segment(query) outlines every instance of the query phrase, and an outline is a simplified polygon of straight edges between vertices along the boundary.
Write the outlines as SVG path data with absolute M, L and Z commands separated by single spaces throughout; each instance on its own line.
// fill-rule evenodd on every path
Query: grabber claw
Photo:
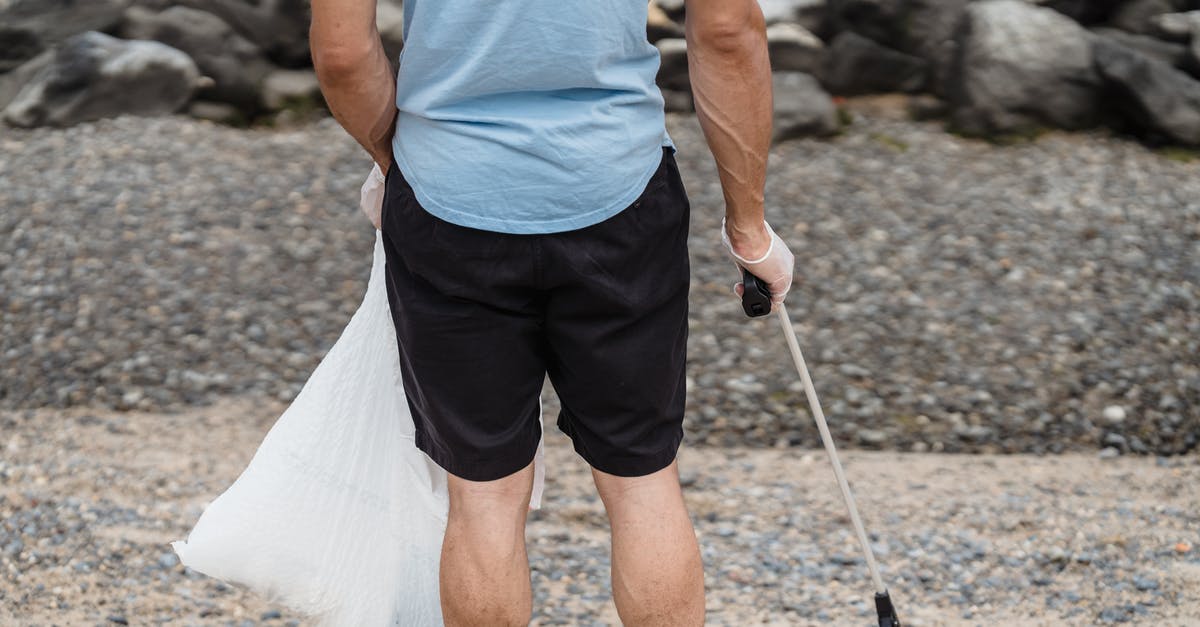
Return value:
M 879 627 L 902 627 L 897 615 L 889 595 L 887 591 L 875 593 L 875 601 Z

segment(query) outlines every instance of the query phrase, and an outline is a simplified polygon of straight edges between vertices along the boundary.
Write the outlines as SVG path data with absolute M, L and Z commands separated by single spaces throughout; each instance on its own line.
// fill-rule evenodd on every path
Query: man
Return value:
M 689 269 L 687 243 L 690 207 L 674 161 L 675 146 L 664 128 L 663 99 L 654 81 L 659 63 L 657 49 L 646 40 L 646 0 L 563 2 L 559 0 L 406 0 L 404 7 L 404 46 L 394 78 L 375 26 L 374 0 L 312 0 L 311 47 L 322 89 L 333 115 L 387 173 L 381 225 L 386 248 L 390 298 L 418 446 L 450 473 L 450 506 L 440 565 L 441 600 L 446 625 L 524 625 L 531 619 L 532 599 L 524 529 L 532 482 L 532 460 L 540 436 L 538 396 L 547 373 L 563 404 L 558 423 L 592 471 L 612 529 L 612 588 L 619 615 L 626 625 L 701 625 L 705 617 L 702 559 L 680 489 L 675 458 L 682 436 Z M 719 169 L 726 207 L 721 237 L 737 265 L 768 281 L 775 303 L 781 303 L 792 281 L 792 255 L 763 219 L 763 193 L 771 124 L 771 83 L 763 17 L 756 0 L 687 0 L 688 63 L 699 119 Z

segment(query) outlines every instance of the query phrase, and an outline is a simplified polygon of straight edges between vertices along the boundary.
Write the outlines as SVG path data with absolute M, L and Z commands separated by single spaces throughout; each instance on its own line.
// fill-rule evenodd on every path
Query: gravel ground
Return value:
M 1102 457 L 1095 454 L 979 456 L 853 451 L 844 458 L 892 595 L 908 625 L 1036 625 L 1089 624 L 1200 625 L 1200 458 Z M 205 505 L 235 479 L 284 405 L 240 398 L 173 414 L 97 411 L 85 409 L 0 410 L 0 625 L 91 625 L 176 623 L 202 625 L 306 624 L 304 620 L 236 586 L 227 585 L 180 566 L 168 542 L 185 537 Z M 706 565 L 710 625 L 870 625 L 870 585 L 822 451 L 685 446 L 680 465 Z M 545 508 L 532 514 L 528 533 L 537 611 L 533 625 L 617 625 L 608 587 L 607 523 L 585 467 L 562 436 L 553 431 L 548 440 L 548 479 Z
M 795 249 L 801 281 L 788 303 L 839 440 L 849 445 L 918 452 L 1055 452 L 1069 450 L 1178 454 L 1196 447 L 1200 421 L 1200 163 L 1164 157 L 1137 144 L 1097 134 L 1048 134 L 1031 143 L 1003 148 L 950 136 L 934 123 L 913 123 L 871 113 L 834 141 L 795 141 L 774 148 L 767 194 L 769 218 Z M 233 394 L 289 400 L 339 333 L 361 296 L 370 262 L 372 230 L 354 207 L 367 159 L 331 120 L 289 131 L 236 130 L 178 117 L 102 121 L 69 129 L 0 130 L 0 408 L 83 407 L 148 410 L 183 409 Z M 729 289 L 736 276 L 716 241 L 722 195 L 694 117 L 668 119 L 693 206 L 689 432 L 696 444 L 814 447 L 819 443 L 774 320 L 745 321 Z

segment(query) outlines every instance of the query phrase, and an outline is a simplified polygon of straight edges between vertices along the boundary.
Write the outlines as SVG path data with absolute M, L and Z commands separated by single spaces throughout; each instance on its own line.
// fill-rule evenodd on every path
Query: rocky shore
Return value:
M 905 105 L 887 99 L 850 102 L 856 122 L 835 139 L 788 141 L 773 148 L 766 196 L 768 218 L 796 251 L 799 281 L 788 304 L 839 441 L 855 446 L 919 452 L 1091 452 L 1178 454 L 1195 449 L 1200 428 L 1200 162 L 1101 133 L 1055 133 L 1003 147 L 946 134 L 935 124 L 903 121 Z M 290 131 L 239 130 L 181 117 L 122 118 L 61 129 L 9 130 L 0 142 L 0 407 L 76 407 L 148 410 L 183 409 L 235 394 L 289 400 L 333 342 L 361 298 L 370 262 L 372 230 L 354 204 L 369 161 L 331 119 Z M 819 442 L 775 320 L 746 320 L 730 290 L 737 277 L 717 240 L 723 198 L 695 117 L 672 114 L 668 123 L 692 206 L 692 282 L 688 425 L 693 443 L 711 445 L 816 446 Z
M 1100 458 L 1094 454 L 1049 456 L 970 456 L 855 451 L 844 458 L 886 580 L 906 625 L 1043 625 L 1086 624 L 1195 625 L 1200 610 L 1200 461 L 1196 458 Z M 265 599 L 180 566 L 168 543 L 185 535 L 206 503 L 234 481 L 285 404 L 242 398 L 176 413 L 114 412 L 83 409 L 0 410 L 0 624 L 25 626 L 186 624 L 239 627 L 310 624 Z M 709 625 L 871 625 L 870 584 L 823 452 L 797 449 L 783 451 L 686 445 L 681 454 L 681 468 L 706 567 Z M 544 509 L 532 513 L 528 533 L 536 613 L 533 625 L 619 625 L 610 600 L 607 522 L 587 471 L 564 437 L 554 432 L 548 438 L 548 480 Z

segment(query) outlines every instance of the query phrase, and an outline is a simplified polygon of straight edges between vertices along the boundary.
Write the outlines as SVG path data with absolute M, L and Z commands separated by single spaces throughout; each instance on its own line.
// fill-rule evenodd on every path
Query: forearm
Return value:
M 763 230 L 764 189 L 772 128 L 772 104 L 771 71 L 762 13 L 755 3 L 740 28 L 728 28 L 715 34 L 691 23 L 687 24 L 689 74 L 699 121 L 717 165 L 726 205 L 726 226 L 734 246 L 749 257 L 764 253 L 769 241 Z
M 373 13 L 369 25 L 347 19 L 340 15 L 319 10 L 321 2 L 313 2 L 314 14 L 310 37 L 314 66 L 325 101 L 336 120 L 371 156 L 385 172 L 392 160 L 391 143 L 395 122 L 395 77 L 373 22 Z M 363 35 L 362 30 L 369 30 L 369 35 Z

